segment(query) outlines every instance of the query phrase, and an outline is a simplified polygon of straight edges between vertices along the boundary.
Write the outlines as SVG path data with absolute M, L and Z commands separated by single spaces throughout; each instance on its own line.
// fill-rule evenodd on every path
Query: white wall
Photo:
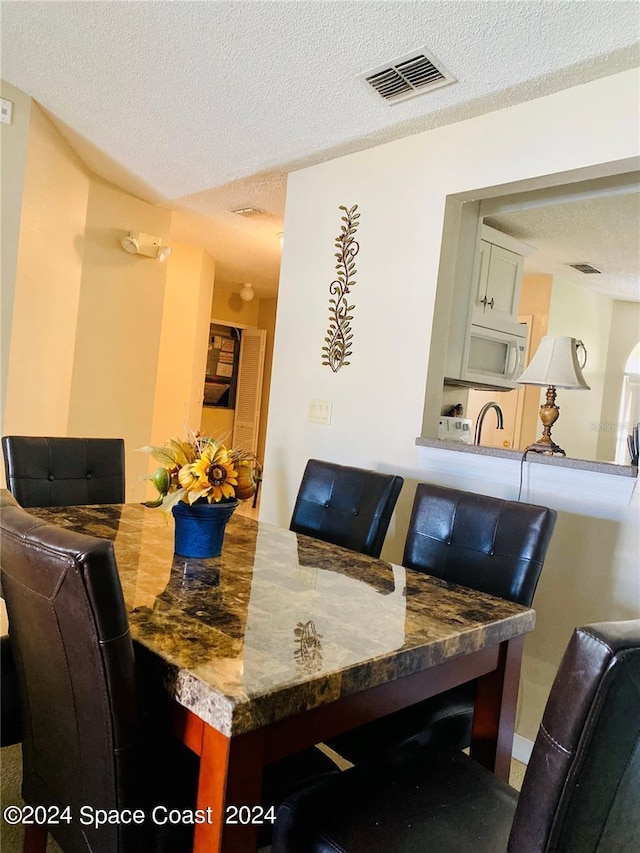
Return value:
M 0 422 L 3 426 L 3 433 L 8 432 L 4 427 L 5 403 L 14 305 L 16 272 L 18 263 L 18 246 L 30 120 L 31 100 L 23 93 L 4 81 L 0 81 L 0 90 L 2 97 L 11 100 L 13 104 L 12 125 L 0 124 L 0 151 L 2 180 L 0 229 L 2 250 L 0 254 L 0 279 L 2 283 L 0 299 Z M 3 469 L 1 485 L 5 485 Z
M 606 381 L 600 420 L 601 426 L 598 437 L 598 458 L 614 460 L 616 452 L 616 441 L 619 428 L 623 434 L 628 434 L 628 430 L 618 423 L 623 385 L 623 379 L 628 358 L 640 341 L 640 303 L 614 301 L 610 337 L 607 348 Z M 629 456 L 625 453 L 624 459 L 628 464 Z
M 487 188 L 559 173 L 558 183 L 568 182 L 563 173 L 638 156 L 638 74 L 635 69 L 520 105 L 394 142 L 293 173 L 289 179 L 285 220 L 286 239 L 282 261 L 261 519 L 287 525 L 306 459 L 315 456 L 363 466 L 411 466 L 415 460 L 414 440 L 420 432 L 430 346 L 444 348 L 448 329 L 443 325 L 431 332 L 446 196 L 478 189 L 480 195 L 489 195 Z M 354 339 L 351 363 L 336 374 L 321 365 L 321 349 L 328 325 L 328 286 L 335 277 L 334 241 L 340 227 L 339 205 L 359 205 L 360 218 L 356 284 L 352 290 Z M 333 402 L 332 424 L 328 427 L 307 423 L 308 406 L 313 397 Z
M 429 480 L 429 471 L 417 471 L 416 437 L 421 431 L 428 359 L 430 378 L 439 356 L 443 367 L 448 329 L 445 293 L 438 293 L 438 326 L 432 330 L 446 196 L 474 191 L 477 198 L 506 194 L 506 185 L 539 177 L 542 185 L 555 181 L 560 184 L 632 168 L 626 160 L 638 157 L 639 79 L 636 69 L 520 105 L 301 170 L 289 176 L 285 222 L 286 237 L 281 272 L 263 487 L 260 508 L 260 520 L 287 526 L 305 463 L 310 456 L 406 473 L 407 479 L 383 551 L 383 558 L 400 561 L 416 479 Z M 517 731 L 524 737 L 533 738 L 554 674 L 576 617 L 598 620 L 629 618 L 629 591 L 637 596 L 638 506 L 598 525 L 569 512 L 562 514 L 544 569 L 540 590 L 535 602 L 542 628 L 527 639 Z M 361 214 L 356 283 L 352 291 L 354 340 L 351 363 L 335 374 L 321 364 L 321 350 L 328 325 L 328 286 L 335 277 L 334 241 L 340 227 L 339 205 L 357 205 Z M 323 427 L 306 421 L 311 398 L 333 401 L 332 425 Z M 567 616 L 566 599 L 581 605 Z M 556 626 L 551 642 L 543 626 Z M 443 376 L 434 398 L 440 406 Z
M 598 459 L 597 450 L 606 372 L 607 356 L 614 300 L 563 278 L 554 276 L 549 312 L 548 334 L 573 337 L 583 342 L 587 350 L 587 360 L 583 373 L 590 390 L 568 390 L 558 389 L 556 402 L 560 409 L 560 416 L 552 431 L 554 440 L 571 457 L 592 460 Z M 546 389 L 541 389 L 540 404 L 544 401 Z M 610 456 L 602 461 L 614 461 L 614 457 Z M 582 351 L 577 355 L 582 362 Z

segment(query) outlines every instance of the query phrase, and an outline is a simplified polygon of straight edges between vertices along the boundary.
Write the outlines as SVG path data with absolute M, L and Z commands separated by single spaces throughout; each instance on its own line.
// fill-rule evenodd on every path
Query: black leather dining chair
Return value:
M 404 481 L 399 476 L 310 458 L 306 466 L 297 497 L 290 525 L 292 531 L 305 534 L 373 557 L 379 557 L 394 508 Z
M 22 738 L 22 727 L 17 677 L 10 636 L 6 634 L 0 637 L 0 747 L 9 746 L 20 742 Z M 15 499 L 7 489 L 0 489 L 0 515 L 6 506 L 18 506 Z
M 566 650 L 550 694 L 519 796 L 517 792 L 462 752 L 432 746 L 419 757 L 409 750 L 406 763 L 353 768 L 290 796 L 278 810 L 271 853 L 337 853 L 373 853 L 417 853 L 421 851 L 455 853 L 636 853 L 640 846 L 640 620 L 594 624 L 575 630 Z
M 404 550 L 403 566 L 424 572 L 448 582 L 471 588 L 527 606 L 531 605 L 558 513 L 546 507 L 505 500 L 422 482 L 417 487 Z M 475 699 L 475 682 L 469 682 L 332 739 L 327 744 L 345 758 L 354 763 L 372 760 L 379 752 L 397 749 L 411 743 L 416 749 L 436 743 L 463 748 L 469 746 Z
M 105 504 L 125 503 L 125 489 L 124 440 L 119 438 L 88 438 L 17 436 L 11 435 L 2 437 L 7 485 L 22 507 Z
M 112 503 L 124 503 L 125 493 L 124 440 L 118 439 L 17 436 L 11 435 L 2 437 L 2 444 L 7 484 L 12 494 L 22 507 L 43 506 L 59 506 Z M 10 633 L 1 637 L 2 669 L 0 677 L 2 687 L 0 728 L 2 746 L 20 742 L 21 725 Z
M 197 764 L 195 756 L 172 739 L 168 731 L 149 716 L 142 726 L 134 652 L 112 543 L 47 524 L 7 499 L 5 492 L 0 523 L 2 535 L 0 570 L 11 630 L 11 644 L 16 667 L 22 714 L 23 796 L 26 804 L 59 808 L 59 815 L 70 814 L 74 819 L 53 821 L 46 827 L 26 826 L 25 850 L 44 851 L 48 830 L 66 853 L 139 853 L 145 851 L 190 849 L 190 829 L 185 826 L 159 828 L 149 820 L 143 826 L 106 824 L 99 828 L 80 822 L 80 808 L 105 809 L 144 808 L 149 815 L 151 806 L 164 803 L 180 808 L 194 805 Z
M 17 676 L 11 643 L 9 635 L 3 635 L 0 639 L 0 746 L 4 747 L 18 743 L 22 740 L 22 727 L 19 701 Z

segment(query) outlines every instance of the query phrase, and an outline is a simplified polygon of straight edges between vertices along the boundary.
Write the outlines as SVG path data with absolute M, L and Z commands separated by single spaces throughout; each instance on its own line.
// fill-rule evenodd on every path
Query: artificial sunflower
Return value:
M 197 502 L 217 503 L 237 499 L 244 500 L 253 495 L 256 489 L 254 469 L 261 470 L 254 454 L 239 450 L 229 450 L 218 440 L 192 432 L 187 441 L 172 438 L 162 446 L 148 446 L 140 449 L 150 454 L 162 464 L 149 478 L 154 484 L 159 494 L 159 500 L 146 502 L 150 506 L 162 506 L 164 512 L 168 512 L 180 501 L 191 505 Z
M 224 446 L 212 443 L 204 449 L 199 459 L 182 467 L 178 474 L 179 483 L 187 490 L 189 503 L 193 503 L 198 499 L 206 497 L 209 503 L 218 502 L 224 498 L 232 500 L 235 496 L 235 487 L 238 483 L 237 478 L 237 471 Z

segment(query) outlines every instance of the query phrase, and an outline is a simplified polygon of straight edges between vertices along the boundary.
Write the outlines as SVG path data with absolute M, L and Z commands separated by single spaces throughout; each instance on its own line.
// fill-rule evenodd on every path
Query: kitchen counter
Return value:
M 637 477 L 638 468 L 628 465 L 622 465 L 606 462 L 594 461 L 556 455 L 553 456 L 532 452 L 527 454 L 526 461 L 546 465 L 550 465 L 624 477 Z M 453 441 L 418 437 L 415 445 L 438 448 L 485 456 L 509 459 L 520 463 L 524 452 L 506 449 L 486 447 L 468 444 L 461 441 Z
M 587 513 L 601 515 L 609 507 L 628 507 L 634 498 L 638 469 L 634 467 L 559 456 L 543 455 L 532 452 L 525 454 L 521 451 L 471 445 L 463 442 L 418 437 L 416 441 L 419 469 L 429 471 L 429 477 L 436 482 L 505 498 L 545 504 L 570 511 L 584 511 L 585 504 L 590 505 Z

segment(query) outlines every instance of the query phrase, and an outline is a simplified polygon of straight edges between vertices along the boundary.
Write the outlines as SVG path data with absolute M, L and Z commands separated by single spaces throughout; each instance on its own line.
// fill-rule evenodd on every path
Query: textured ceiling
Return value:
M 640 301 L 640 194 L 634 193 L 605 196 L 549 206 L 520 210 L 484 219 L 487 223 L 535 247 L 536 251 L 525 259 L 525 270 L 534 273 L 547 273 L 559 276 L 602 293 L 633 301 Z M 584 274 L 572 269 L 568 264 L 588 263 L 600 270 L 601 274 Z
M 455 2 L 364 0 L 358 2 L 214 0 L 207 2 L 2 2 L 2 77 L 37 100 L 93 171 L 143 198 L 177 210 L 173 239 L 201 243 L 216 259 L 220 277 L 229 281 L 253 280 L 260 295 L 276 292 L 286 173 L 301 166 L 519 102 L 637 65 L 640 24 L 637 0 L 556 0 L 552 2 L 461 0 Z M 429 50 L 459 82 L 392 106 L 381 99 L 358 75 L 421 47 Z M 245 206 L 258 207 L 265 215 L 245 221 L 228 211 Z

